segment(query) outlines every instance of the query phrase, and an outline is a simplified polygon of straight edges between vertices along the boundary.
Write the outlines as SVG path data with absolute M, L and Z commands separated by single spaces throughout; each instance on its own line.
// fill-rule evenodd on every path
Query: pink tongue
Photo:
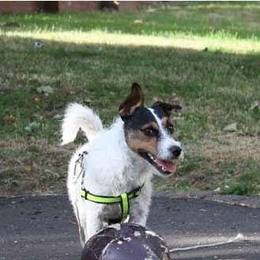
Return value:
M 160 167 L 164 167 L 167 171 L 172 173 L 176 171 L 177 167 L 176 168 L 176 164 L 175 164 L 170 161 L 162 160 L 157 158 L 156 161 L 156 162 Z

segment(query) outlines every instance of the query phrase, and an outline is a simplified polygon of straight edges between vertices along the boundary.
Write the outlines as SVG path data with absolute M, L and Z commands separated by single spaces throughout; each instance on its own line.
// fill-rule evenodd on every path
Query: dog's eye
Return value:
M 158 136 L 159 135 L 159 131 L 158 130 L 151 127 L 147 128 L 146 128 L 142 130 L 146 136 Z
M 173 134 L 174 130 L 174 129 L 173 125 L 168 125 L 167 127 L 167 131 L 171 134 Z

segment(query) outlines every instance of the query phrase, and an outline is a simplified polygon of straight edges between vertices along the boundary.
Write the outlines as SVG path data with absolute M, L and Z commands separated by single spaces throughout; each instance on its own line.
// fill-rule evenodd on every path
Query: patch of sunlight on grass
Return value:
M 228 2 L 224 2 L 220 4 L 221 3 L 210 3 L 206 5 L 204 4 L 200 4 L 191 6 L 191 8 L 196 10 L 199 9 L 203 8 L 207 10 L 208 9 L 214 8 L 223 9 L 228 9 L 230 10 L 235 9 L 240 10 L 249 9 L 253 9 L 255 10 L 260 9 L 260 5 L 255 4 L 252 0 L 252 3 L 246 1 L 242 1 L 240 2 L 235 2 L 237 3 L 231 2 L 233 3 Z
M 116 33 L 112 33 L 107 31 L 95 30 L 89 32 L 73 31 L 52 32 L 48 31 L 26 32 L 17 31 L 7 32 L 3 32 L 1 36 L 28 38 L 45 40 L 78 44 L 103 44 L 125 46 L 144 46 L 167 47 L 182 48 L 186 49 L 203 50 L 206 48 L 210 51 L 218 50 L 229 53 L 241 54 L 260 53 L 260 42 L 253 38 L 251 39 L 238 39 L 234 36 L 228 35 L 222 33 L 209 35 L 204 37 L 190 34 L 179 34 L 163 36 L 147 35 L 139 35 L 125 34 L 120 32 Z

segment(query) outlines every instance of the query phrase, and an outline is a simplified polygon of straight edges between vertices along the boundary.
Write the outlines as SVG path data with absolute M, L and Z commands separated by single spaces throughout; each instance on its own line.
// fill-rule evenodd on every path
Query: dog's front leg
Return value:
M 102 224 L 102 220 L 100 218 L 100 213 L 102 213 L 98 210 L 93 210 L 90 212 L 88 212 L 86 220 L 85 241 L 86 239 L 86 241 L 100 230 L 103 226 Z
M 130 215 L 129 222 L 131 223 L 135 223 L 144 226 L 146 226 L 149 210 L 151 202 L 152 185 L 150 181 L 148 180 L 147 180 L 145 185 L 144 186 L 140 196 L 133 200 L 131 204 Z
M 131 210 L 130 215 L 129 222 L 132 223 L 138 224 L 143 226 L 147 226 L 146 225 L 149 209 L 149 205 L 142 205 L 142 207 L 139 203 L 133 206 L 133 210 Z

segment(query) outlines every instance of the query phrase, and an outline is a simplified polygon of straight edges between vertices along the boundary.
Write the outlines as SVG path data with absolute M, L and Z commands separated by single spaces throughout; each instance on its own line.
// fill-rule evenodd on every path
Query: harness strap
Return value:
M 96 203 L 105 204 L 113 204 L 120 203 L 121 209 L 121 222 L 124 222 L 128 215 L 129 215 L 130 209 L 130 205 L 129 200 L 135 198 L 139 196 L 144 185 L 138 187 L 130 192 L 121 194 L 120 196 L 106 196 L 96 195 L 91 193 L 84 188 L 84 176 L 85 174 L 83 162 L 84 156 L 88 154 L 88 153 L 89 152 L 85 151 L 83 153 L 79 154 L 79 158 L 75 161 L 74 176 L 76 173 L 76 169 L 77 165 L 79 165 L 81 169 L 79 174 L 78 177 L 82 174 L 80 196 L 86 200 Z
M 120 203 L 121 209 L 121 222 L 124 222 L 127 217 L 129 214 L 130 209 L 130 205 L 129 200 L 135 198 L 139 196 L 144 185 L 144 184 L 135 189 L 128 193 L 124 193 L 119 196 L 107 196 L 95 195 L 91 193 L 85 189 L 82 188 L 80 192 L 80 196 L 85 199 L 92 202 L 96 203 L 105 204 L 113 204 Z
M 125 220 L 129 214 L 129 201 L 128 197 L 126 193 L 124 193 L 120 195 L 121 197 L 121 212 L 122 210 L 121 215 L 121 217 L 122 221 L 121 219 L 122 222 L 125 221 Z

